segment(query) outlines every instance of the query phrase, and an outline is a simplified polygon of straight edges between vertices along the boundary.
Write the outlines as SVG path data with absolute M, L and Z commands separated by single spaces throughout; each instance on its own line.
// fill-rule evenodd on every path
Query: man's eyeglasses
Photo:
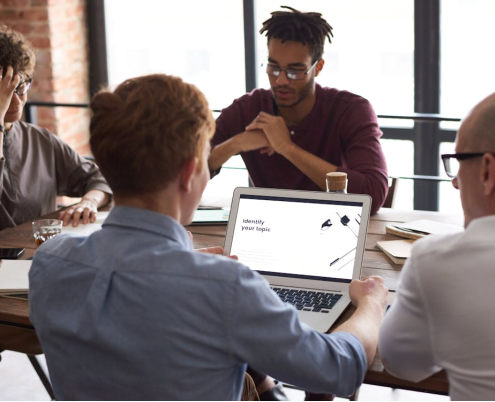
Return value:
M 483 156 L 486 152 L 479 152 L 477 153 L 465 153 L 445 154 L 441 155 L 445 170 L 447 175 L 451 178 L 456 178 L 459 170 L 459 161 L 470 159 L 475 157 L 479 157 Z
M 17 86 L 14 91 L 18 96 L 22 96 L 26 94 L 30 89 L 31 88 L 33 79 L 30 77 L 28 77 L 28 78 L 21 81 Z
M 280 76 L 281 72 L 285 72 L 286 75 L 289 80 L 303 80 L 310 72 L 310 71 L 314 69 L 317 64 L 319 60 L 318 60 L 307 70 L 298 69 L 294 68 L 282 69 L 278 66 L 274 64 L 271 64 L 268 62 L 262 64 L 266 66 L 266 72 L 269 76 L 276 77 Z

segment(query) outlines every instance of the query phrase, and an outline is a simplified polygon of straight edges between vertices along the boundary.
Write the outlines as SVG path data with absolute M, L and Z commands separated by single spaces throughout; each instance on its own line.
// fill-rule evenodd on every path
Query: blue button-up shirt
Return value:
M 311 391 L 347 395 L 362 383 L 366 369 L 365 349 L 356 337 L 347 333 L 322 334 L 301 323 L 294 308 L 282 302 L 261 276 L 234 260 L 221 256 L 195 252 L 185 229 L 172 218 L 148 210 L 126 207 L 114 207 L 100 230 L 89 236 L 61 235 L 43 244 L 36 253 L 30 273 L 30 298 L 31 318 L 45 353 L 56 399 L 169 400 L 234 400 L 240 398 L 246 365 L 283 381 Z

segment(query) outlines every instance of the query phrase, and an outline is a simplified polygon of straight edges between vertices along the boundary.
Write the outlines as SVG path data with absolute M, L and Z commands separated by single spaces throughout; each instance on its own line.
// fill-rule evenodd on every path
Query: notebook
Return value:
M 415 240 L 393 240 L 389 241 L 380 241 L 376 243 L 377 247 L 383 251 L 395 264 L 403 265 L 405 263 L 406 259 L 410 257 L 412 246 Z
M 28 300 L 29 298 L 28 290 L 27 292 L 26 290 L 20 293 L 17 292 L 13 293 L 4 293 L 6 294 L 1 293 L 0 296 L 6 298 L 10 298 L 20 300 Z
M 450 234 L 462 232 L 464 228 L 460 226 L 424 219 L 403 223 L 386 225 L 386 233 L 388 233 L 413 240 L 427 236 L 431 234 Z
M 0 260 L 0 295 L 12 293 L 24 293 L 28 291 L 29 285 L 29 281 L 28 276 L 32 261 L 28 260 Z
M 226 225 L 228 221 L 229 215 L 229 208 L 205 207 L 199 207 L 195 212 L 190 226 L 199 225 Z

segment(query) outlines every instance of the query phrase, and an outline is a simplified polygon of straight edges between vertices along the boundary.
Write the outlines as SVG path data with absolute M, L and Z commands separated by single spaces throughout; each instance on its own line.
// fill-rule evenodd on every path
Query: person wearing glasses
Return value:
M 445 370 L 449 380 L 449 395 L 454 400 L 493 400 L 495 395 L 495 316 L 493 308 L 493 288 L 495 278 L 495 93 L 479 103 L 463 121 L 457 134 L 455 154 L 442 155 L 446 172 L 452 179 L 453 186 L 459 190 L 465 218 L 465 231 L 457 234 L 432 236 L 417 241 L 402 271 L 395 301 L 387 313 L 380 332 L 379 351 L 385 368 L 392 374 L 410 381 L 420 381 L 441 370 Z
M 216 132 L 211 143 L 212 147 L 209 163 L 212 176 L 218 174 L 222 165 L 233 155 L 241 154 L 253 184 L 259 187 L 299 189 L 319 191 L 326 189 L 326 173 L 337 171 L 346 172 L 348 176 L 348 192 L 369 194 L 372 198 L 372 213 L 376 213 L 385 200 L 388 190 L 388 177 L 386 163 L 379 140 L 382 134 L 379 128 L 374 110 L 367 100 L 349 92 L 321 86 L 315 83 L 315 79 L 321 72 L 325 63 L 322 57 L 326 38 L 331 42 L 332 28 L 319 13 L 299 11 L 289 7 L 282 7 L 289 10 L 272 12 L 272 17 L 263 23 L 260 33 L 266 33 L 268 46 L 268 58 L 264 65 L 269 78 L 271 90 L 257 89 L 235 100 L 232 105 L 222 110 L 216 122 Z
M 111 190 L 95 164 L 83 158 L 56 136 L 47 130 L 21 121 L 24 106 L 33 81 L 33 74 L 35 63 L 35 53 L 31 46 L 21 34 L 0 24 L 0 186 L 0 230 L 18 225 L 56 210 L 56 196 L 82 197 L 81 201 L 61 212 L 59 216 L 67 226 L 72 217 L 72 226 L 82 223 L 93 222 L 96 218 L 97 208 L 109 202 Z

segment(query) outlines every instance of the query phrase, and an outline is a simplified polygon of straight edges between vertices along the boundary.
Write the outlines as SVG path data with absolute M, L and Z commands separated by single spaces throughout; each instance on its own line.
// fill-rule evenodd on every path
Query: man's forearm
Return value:
M 0 132 L 0 159 L 3 159 L 4 156 L 3 151 L 4 135 L 4 134 L 1 130 Z M 4 125 L 0 123 L 0 125 L 1 125 L 3 126 Z
M 322 190 L 326 190 L 326 173 L 337 171 L 337 166 L 330 163 L 306 151 L 292 143 L 282 154 L 287 159 L 299 169 L 303 173 L 319 186 Z
M 378 303 L 371 302 L 361 306 L 359 306 L 350 319 L 345 322 L 332 332 L 347 332 L 356 336 L 361 342 L 366 352 L 368 367 L 370 366 L 375 356 L 377 348 L 379 328 L 384 316 L 384 307 Z
M 233 156 L 237 154 L 241 151 L 240 142 L 241 136 L 237 135 L 216 146 L 212 150 L 209 157 L 208 163 L 209 169 L 213 171 L 218 169 L 229 159 Z
M 110 200 L 110 195 L 100 190 L 90 190 L 81 198 L 84 200 L 88 200 L 94 203 L 97 207 L 98 208 L 103 206 L 107 204 Z

